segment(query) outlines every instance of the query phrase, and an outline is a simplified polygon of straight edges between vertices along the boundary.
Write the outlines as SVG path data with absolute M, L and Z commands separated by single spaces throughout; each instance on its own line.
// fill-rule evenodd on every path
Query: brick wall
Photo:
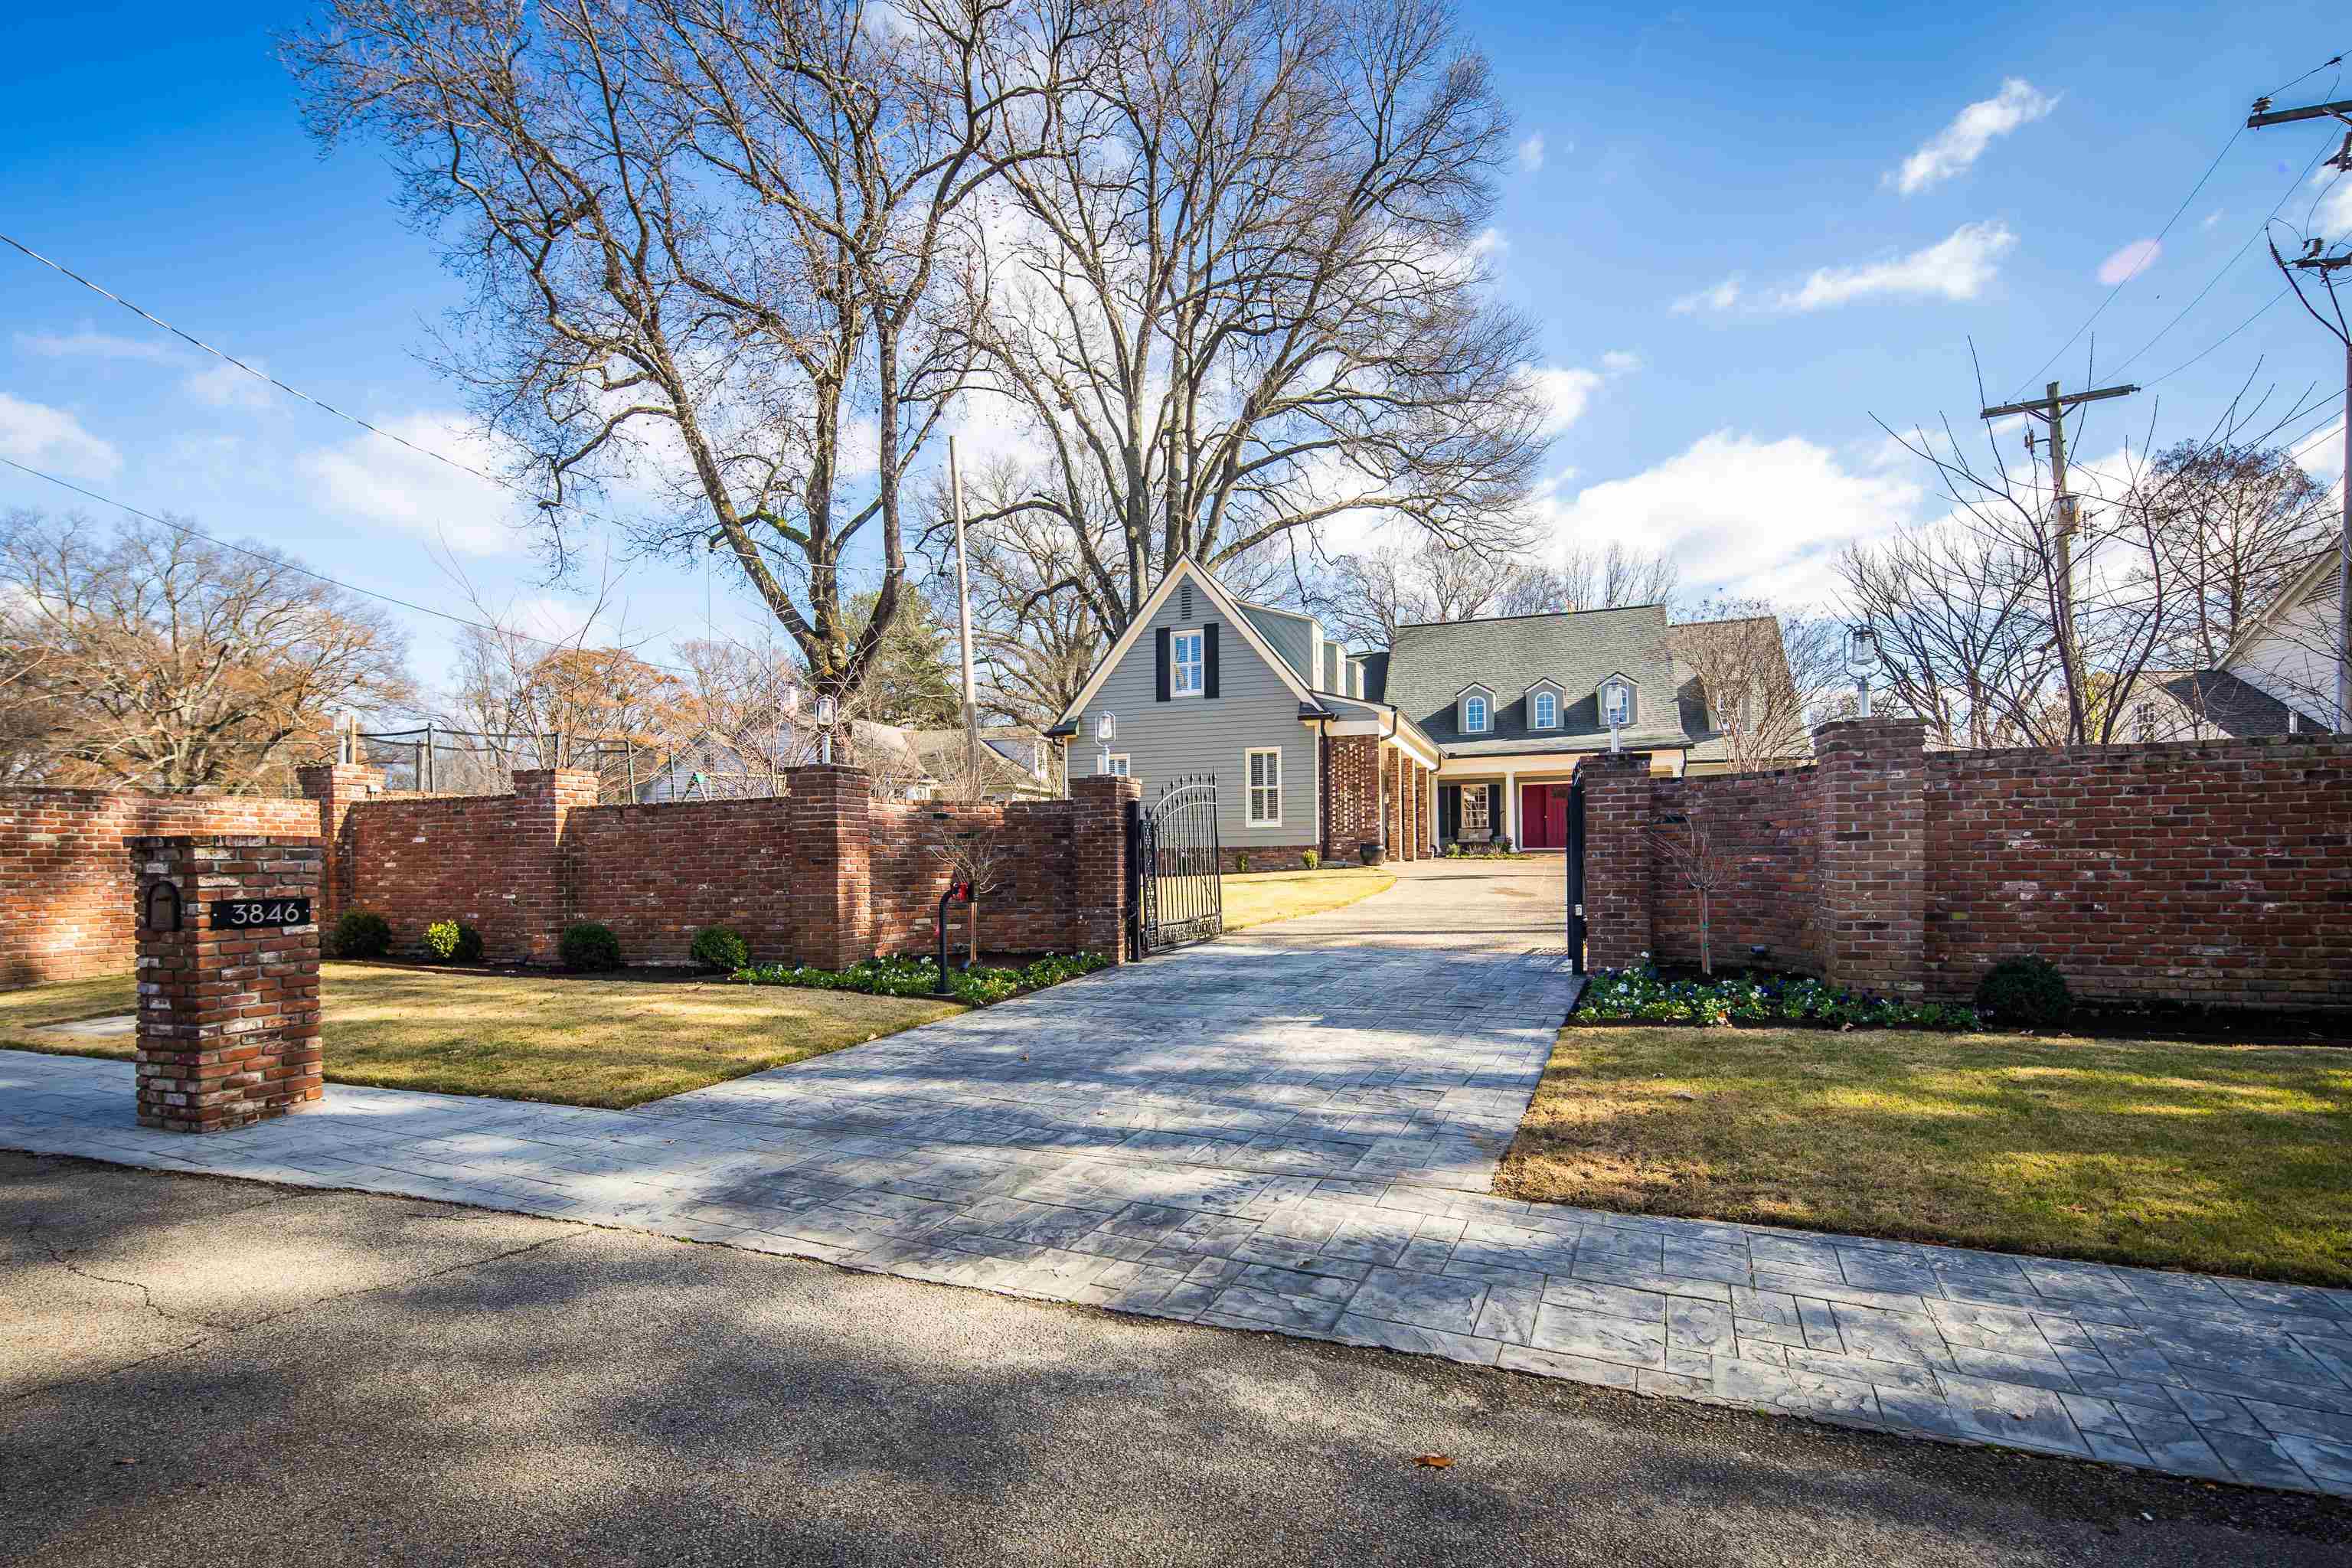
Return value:
M 1928 869 L 1924 965 L 1931 990 L 1964 994 L 1998 958 L 2036 951 L 2057 963 L 2079 994 L 2105 997 L 2182 999 L 2246 1005 L 2352 1005 L 2352 737 L 2301 736 L 2247 741 L 2042 751 L 1930 752 L 1924 797 Z
M 1381 837 L 1380 799 L 1380 762 L 1381 748 L 1378 737 L 1368 735 L 1331 736 L 1327 776 L 1329 797 L 1326 818 L 1326 856 L 1353 862 L 1362 843 L 1378 841 Z
M 572 807 L 567 814 L 562 842 L 567 918 L 598 921 L 613 928 L 630 963 L 686 962 L 695 932 L 709 925 L 726 925 L 742 935 L 753 954 L 765 961 L 788 952 L 793 939 L 788 888 L 793 875 L 791 801 L 787 796 L 658 805 Z
M 1693 815 L 1703 819 L 1716 858 L 1729 861 L 1727 880 L 1713 895 L 1710 910 L 1714 958 L 1718 964 L 1759 964 L 1816 973 L 1820 967 L 1814 915 L 1818 826 L 1811 769 L 1769 773 L 1652 780 L 1651 800 L 1657 833 L 1685 839 Z M 1661 962 L 1697 963 L 1699 955 L 1699 896 L 1654 846 L 1652 857 L 1652 949 Z
M 420 950 L 425 927 L 437 920 L 455 919 L 477 928 L 483 936 L 486 957 L 497 963 L 526 960 L 542 946 L 544 915 L 526 868 L 533 868 L 546 815 L 536 799 L 511 795 L 392 797 L 362 801 L 350 807 L 340 840 L 345 860 L 328 879 L 348 887 L 351 909 L 373 910 L 391 924 L 395 952 Z
M 953 879 L 946 857 L 966 834 L 982 835 L 1001 852 L 1000 886 L 981 895 L 980 940 L 983 952 L 1028 952 L 1073 951 L 1079 943 L 1079 910 L 1073 896 L 1076 815 L 1066 801 L 1001 804 L 876 802 L 872 806 L 872 892 L 874 943 L 879 952 L 929 952 L 936 948 L 939 901 Z M 960 949 L 965 936 L 965 915 L 960 909 L 950 912 L 950 946 Z
M 320 809 L 312 801 L 251 797 L 160 796 L 82 790 L 0 788 L 0 989 L 130 971 L 134 962 L 133 875 L 123 848 L 126 837 L 218 833 L 316 835 L 320 829 Z
M 1675 780 L 1636 775 L 1634 764 L 1601 756 L 1582 764 L 1587 792 L 1589 963 L 1619 968 L 1648 950 L 1665 962 L 1696 959 L 1696 896 L 1652 847 L 1646 830 L 1697 805 L 1708 811 L 1741 862 L 1715 910 L 1717 963 L 1752 963 L 1751 944 L 1767 948 L 1761 962 L 1872 992 L 1965 997 L 2000 958 L 2036 952 L 2056 963 L 2079 995 L 2100 1000 L 2179 1000 L 2274 1007 L 2352 1006 L 2352 737 L 2307 736 L 2158 745 L 1922 753 L 1912 721 L 1858 721 L 1826 726 L 1815 735 L 1818 765 L 1783 773 Z

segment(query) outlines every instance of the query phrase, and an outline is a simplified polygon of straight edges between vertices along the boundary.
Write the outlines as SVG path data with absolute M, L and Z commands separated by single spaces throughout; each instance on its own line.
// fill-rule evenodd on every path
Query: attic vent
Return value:
M 1179 601 L 1179 610 L 1180 619 L 1187 621 L 1192 619 L 1194 612 L 1193 591 L 1192 586 L 1189 583 L 1180 587 Z

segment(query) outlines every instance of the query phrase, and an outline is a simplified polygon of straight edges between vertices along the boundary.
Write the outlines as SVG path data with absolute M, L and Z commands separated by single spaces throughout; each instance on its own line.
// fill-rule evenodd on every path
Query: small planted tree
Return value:
M 1700 965 L 1703 974 L 1712 978 L 1712 903 L 1716 894 L 1729 886 L 1742 858 L 1717 842 L 1711 811 L 1694 803 L 1681 817 L 1668 817 L 1649 831 L 1650 841 L 1662 864 L 1685 886 L 1696 892 L 1698 904 Z
M 948 872 L 950 881 L 967 884 L 970 889 L 966 928 L 967 968 L 979 963 L 980 908 L 985 895 L 1002 884 L 1009 860 L 1008 853 L 992 830 L 974 829 L 954 837 L 940 853 L 940 862 Z

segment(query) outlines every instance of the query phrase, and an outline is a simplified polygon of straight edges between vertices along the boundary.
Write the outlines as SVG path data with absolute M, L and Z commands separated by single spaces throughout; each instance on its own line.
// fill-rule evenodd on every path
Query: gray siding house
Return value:
M 1400 627 L 1389 649 L 1349 651 L 1307 614 L 1241 601 L 1190 560 L 1165 577 L 1049 735 L 1068 745 L 1068 777 L 1122 773 L 1142 781 L 1146 802 L 1181 777 L 1213 776 L 1219 784 L 1220 837 L 1229 849 L 1269 851 L 1265 865 L 1285 864 L 1310 846 L 1340 852 L 1361 831 L 1389 838 L 1391 803 L 1408 801 L 1423 840 L 1480 844 L 1504 838 L 1533 849 L 1564 845 L 1568 783 L 1579 760 L 1613 746 L 1649 753 L 1661 773 L 1727 766 L 1724 732 L 1709 728 L 1711 705 L 1690 668 L 1675 656 L 1665 607 L 1654 605 Z M 1370 746 L 1379 766 L 1339 789 L 1326 775 L 1349 737 Z

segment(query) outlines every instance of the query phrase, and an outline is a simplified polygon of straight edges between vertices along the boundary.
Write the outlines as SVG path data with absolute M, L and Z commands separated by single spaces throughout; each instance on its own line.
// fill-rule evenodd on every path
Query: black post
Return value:
M 1585 840 L 1586 833 L 1584 782 L 1580 778 L 1572 778 L 1570 792 L 1565 854 L 1566 896 L 1566 933 L 1572 974 L 1585 974 Z
M 953 882 L 943 894 L 939 903 L 936 919 L 938 981 L 935 995 L 944 999 L 955 999 L 949 983 L 948 929 L 945 922 L 946 913 L 951 903 L 968 900 L 968 884 Z

